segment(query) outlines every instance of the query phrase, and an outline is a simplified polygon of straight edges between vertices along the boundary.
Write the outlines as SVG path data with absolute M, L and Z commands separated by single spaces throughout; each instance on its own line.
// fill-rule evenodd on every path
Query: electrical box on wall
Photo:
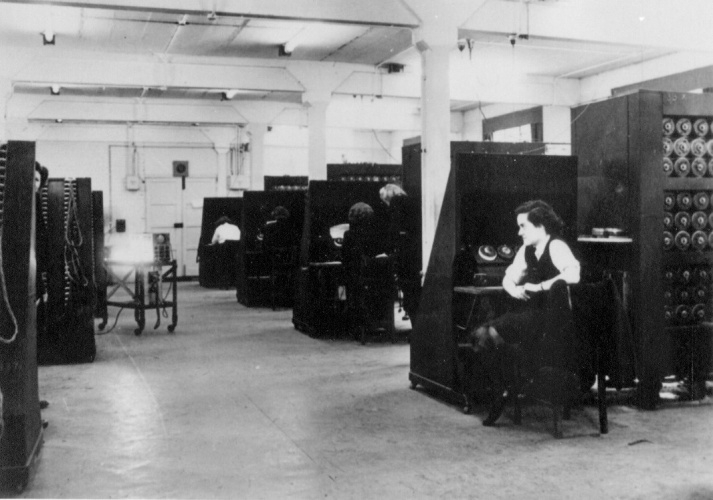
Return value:
M 141 185 L 140 178 L 137 176 L 131 176 L 131 175 L 126 177 L 125 182 L 126 189 L 130 191 L 136 191 L 140 189 L 140 183 Z
M 173 161 L 173 177 L 187 177 L 189 171 L 188 166 L 189 168 L 189 161 Z

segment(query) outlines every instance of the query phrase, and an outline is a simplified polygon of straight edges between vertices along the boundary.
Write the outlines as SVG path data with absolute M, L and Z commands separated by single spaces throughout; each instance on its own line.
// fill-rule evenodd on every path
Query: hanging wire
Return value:
M 7 344 L 14 342 L 17 337 L 19 329 L 17 320 L 15 316 L 10 303 L 5 279 L 2 249 L 3 234 L 4 200 L 6 181 L 6 149 L 0 153 L 0 292 L 2 295 L 2 302 L 4 307 L 8 313 L 13 327 L 13 333 L 10 338 L 5 338 L 0 336 L 0 342 Z
M 373 129 L 372 128 L 372 132 L 376 141 L 381 147 L 388 155 L 389 157 L 395 161 L 396 161 L 396 159 L 383 144 L 379 139 L 377 134 L 375 130 Z

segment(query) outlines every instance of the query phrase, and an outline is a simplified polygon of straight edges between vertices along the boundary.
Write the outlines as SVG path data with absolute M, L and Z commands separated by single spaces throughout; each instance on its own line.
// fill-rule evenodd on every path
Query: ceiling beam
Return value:
M 382 26 L 416 27 L 418 22 L 410 11 L 398 0 L 263 0 L 231 0 L 227 2 L 219 2 L 220 9 L 211 10 L 206 8 L 208 3 L 200 0 L 120 0 L 0 0 L 0 3 L 40 4 L 58 6 L 101 9 L 206 15 L 213 14 L 219 17 L 242 17 L 323 22 L 347 24 Z
M 266 90 L 290 92 L 302 92 L 305 88 L 283 67 L 262 65 L 258 62 L 252 65 L 238 66 L 152 61 L 145 59 L 138 61 L 123 60 L 106 57 L 99 59 L 87 59 L 44 57 L 33 59 L 12 75 L 12 82 L 17 83 L 40 84 L 67 84 L 118 87 L 167 87 L 256 90 Z
M 612 96 L 618 96 L 628 94 L 640 90 L 650 90 L 676 92 L 689 92 L 693 90 L 708 88 L 713 86 L 713 66 L 707 66 L 707 67 L 691 70 L 659 78 L 652 79 L 612 89 Z
M 673 0 L 644 0 L 640 1 L 602 0 L 579 0 L 568 2 L 517 2 L 501 0 L 491 0 L 461 26 L 463 30 L 506 34 L 513 33 L 553 39 L 646 47 L 655 47 L 673 50 L 688 50 L 713 51 L 713 46 L 710 42 L 711 22 L 713 18 L 713 3 L 708 0 L 688 0 L 684 2 Z

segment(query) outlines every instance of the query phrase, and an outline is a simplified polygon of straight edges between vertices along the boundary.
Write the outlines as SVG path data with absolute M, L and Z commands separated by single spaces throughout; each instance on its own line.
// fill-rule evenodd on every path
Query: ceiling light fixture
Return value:
M 51 95 L 60 95 L 60 86 L 56 84 L 50 85 Z
M 55 45 L 55 34 L 51 31 L 45 31 L 41 33 L 43 41 L 43 45 Z
M 278 51 L 278 55 L 282 57 L 290 57 L 297 45 L 289 42 L 279 46 Z
M 230 90 L 224 91 L 221 95 L 221 100 L 224 101 L 233 99 L 239 92 L 239 90 L 232 89 Z

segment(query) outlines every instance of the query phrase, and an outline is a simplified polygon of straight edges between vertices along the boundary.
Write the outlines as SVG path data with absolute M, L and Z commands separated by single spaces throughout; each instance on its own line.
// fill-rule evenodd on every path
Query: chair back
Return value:
M 273 269 L 290 269 L 296 266 L 297 247 L 291 246 L 286 247 L 272 247 L 267 250 L 270 260 L 270 264 Z

